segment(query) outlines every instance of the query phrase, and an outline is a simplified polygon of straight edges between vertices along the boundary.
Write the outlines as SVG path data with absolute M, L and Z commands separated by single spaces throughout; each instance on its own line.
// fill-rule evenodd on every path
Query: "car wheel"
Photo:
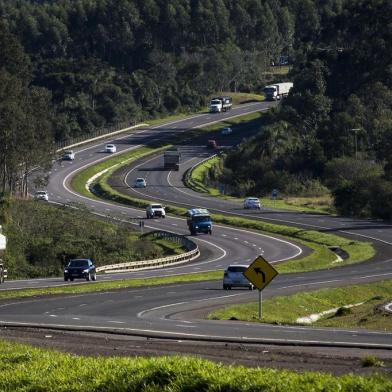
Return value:
M 74 278 L 72 277 L 71 276 L 70 281 L 74 281 Z
M 212 230 L 209 230 L 209 234 L 211 235 L 212 234 Z
M 162 215 L 162 218 L 165 218 L 165 215 Z
M 68 282 L 66 281 L 68 281 L 68 278 L 66 277 L 64 277 L 64 281 Z
M 254 289 L 253 285 L 250 285 L 249 288 L 249 290 L 253 290 Z
M 223 288 L 223 290 L 227 290 L 227 287 L 224 283 Z
M 233 288 L 231 287 L 233 286 L 229 285 L 227 286 L 228 290 L 231 290 Z
M 89 272 L 86 277 L 86 281 L 90 281 L 91 279 L 91 275 Z
M 97 277 L 95 272 L 91 277 L 93 281 L 96 281 Z

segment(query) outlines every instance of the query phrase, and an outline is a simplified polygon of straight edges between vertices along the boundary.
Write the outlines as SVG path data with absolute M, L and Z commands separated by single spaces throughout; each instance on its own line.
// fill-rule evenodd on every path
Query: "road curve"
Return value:
M 390 348 L 391 334 L 381 332 L 353 331 L 303 327 L 270 326 L 261 324 L 205 320 L 198 317 L 214 306 L 256 300 L 255 293 L 242 290 L 227 292 L 221 291 L 221 282 L 202 282 L 198 283 L 143 288 L 58 298 L 20 301 L 1 305 L 1 323 L 43 325 L 61 328 L 68 327 L 97 330 L 115 330 L 120 333 L 151 334 L 194 339 L 229 340 L 283 342 L 294 344 L 304 344 L 368 346 Z M 203 249 L 205 255 L 198 262 L 183 266 L 157 271 L 130 273 L 126 276 L 134 277 L 191 272 L 220 269 L 229 263 L 242 263 L 251 261 L 257 254 L 263 253 L 268 260 L 276 261 L 296 256 L 301 251 L 294 245 L 244 230 L 215 226 L 213 236 L 199 236 L 195 239 Z M 388 249 L 375 261 L 333 270 L 279 276 L 264 293 L 264 297 L 312 289 L 390 278 L 392 274 L 390 253 Z M 79 150 L 73 163 L 61 162 L 53 168 L 48 189 L 51 199 L 60 203 L 82 202 L 96 213 L 114 216 L 127 220 L 144 218 L 143 211 L 81 197 L 70 190 L 68 184 L 72 174 L 106 156 L 102 154 L 103 142 Z M 274 220 L 291 224 L 313 227 L 322 226 L 325 230 L 347 232 L 371 238 L 389 248 L 391 227 L 377 222 L 368 222 L 314 215 L 305 215 L 264 209 L 260 214 L 245 213 L 249 218 Z M 162 176 L 162 172 L 156 173 L 146 166 L 153 185 L 148 187 L 146 198 L 154 200 L 170 200 L 182 205 L 203 205 L 214 211 L 225 211 L 236 214 L 244 214 L 238 205 L 207 198 L 183 188 L 180 176 L 182 172 Z M 199 115 L 186 120 L 177 122 L 158 128 L 139 130 L 130 135 L 113 140 L 119 151 L 131 149 L 168 135 L 211 121 L 211 115 Z M 149 222 L 152 228 L 163 229 L 186 234 L 186 223 L 180 218 L 168 217 L 165 222 L 156 220 Z M 203 156 L 191 157 L 196 151 L 205 156 L 205 147 L 190 145 L 188 149 L 189 157 L 182 166 L 183 171 Z M 28 283 L 7 282 L 4 288 L 34 286 Z M 38 285 L 64 284 L 58 279 L 36 281 Z M 259 104 L 240 108 L 243 111 L 263 107 Z M 151 159 L 148 163 L 157 168 L 159 157 Z M 110 276 L 106 279 L 122 278 L 127 275 Z M 167 191 L 168 199 L 162 196 L 162 188 Z M 129 178 L 135 173 L 141 174 L 130 168 Z M 228 112 L 222 118 L 233 114 Z M 128 190 L 126 185 L 122 184 L 123 189 Z

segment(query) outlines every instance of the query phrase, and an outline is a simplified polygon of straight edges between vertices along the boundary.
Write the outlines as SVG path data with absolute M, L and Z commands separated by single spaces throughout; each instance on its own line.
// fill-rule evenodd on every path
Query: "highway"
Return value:
M 198 339 L 216 341 L 277 342 L 291 344 L 392 348 L 391 333 L 288 326 L 278 326 L 228 321 L 212 321 L 203 319 L 207 312 L 215 307 L 240 302 L 257 301 L 257 293 L 244 290 L 222 291 L 221 283 L 216 281 L 151 287 L 56 298 L 29 299 L 0 305 L 0 322 L 12 325 L 31 325 L 99 331 L 107 330 L 145 336 L 159 336 L 186 339 Z M 187 207 L 203 206 L 213 211 L 307 228 L 313 228 L 373 242 L 378 252 L 377 257 L 369 262 L 327 270 L 278 276 L 263 293 L 264 298 L 325 287 L 333 287 L 392 278 L 392 226 L 381 222 L 367 221 L 313 214 L 303 214 L 263 208 L 260 212 L 246 211 L 237 203 L 212 199 L 185 188 L 181 180 L 185 171 L 211 154 L 205 147 L 206 136 L 198 140 L 190 140 L 179 147 L 184 155 L 179 173 L 162 171 L 162 156 L 156 156 L 143 159 L 131 167 L 121 169 L 112 184 L 117 190 L 150 200 Z M 135 224 L 146 216 L 144 211 L 91 199 L 78 195 L 70 189 L 70 180 L 74 174 L 86 167 L 108 157 L 103 151 L 103 146 L 108 142 L 116 144 L 119 152 L 133 149 L 158 139 L 227 117 L 257 110 L 267 109 L 271 104 L 253 103 L 220 115 L 202 114 L 157 127 L 138 130 L 126 135 L 77 149 L 75 162 L 56 162 L 50 174 L 49 192 L 50 200 L 57 203 L 82 203 L 97 214 L 112 216 Z M 200 235 L 194 238 L 203 253 L 197 261 L 189 264 L 157 271 L 142 271 L 117 275 L 99 276 L 99 280 L 107 280 L 139 277 L 158 276 L 223 269 L 226 265 L 236 263 L 241 264 L 250 263 L 259 253 L 273 263 L 296 258 L 309 250 L 287 241 L 247 230 L 215 225 L 212 235 Z M 147 220 L 145 228 L 167 230 L 181 234 L 188 234 L 185 219 L 169 216 L 163 220 Z M 60 278 L 26 281 L 8 281 L 1 289 L 50 286 L 65 284 Z M 230 146 L 246 135 L 218 136 L 219 145 L 226 143 Z M 135 177 L 147 177 L 147 188 L 142 190 L 131 188 Z

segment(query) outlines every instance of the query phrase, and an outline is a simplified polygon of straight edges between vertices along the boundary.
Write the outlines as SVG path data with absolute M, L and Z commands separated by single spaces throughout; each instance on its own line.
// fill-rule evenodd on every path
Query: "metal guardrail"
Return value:
M 201 255 L 197 244 L 185 237 L 177 234 L 164 231 L 155 231 L 145 234 L 144 237 L 153 236 L 157 238 L 163 238 L 179 244 L 185 247 L 188 251 L 179 255 L 170 256 L 163 258 L 138 261 L 114 264 L 98 267 L 96 268 L 97 272 L 110 273 L 116 273 L 133 271 L 145 269 L 162 268 L 168 265 L 175 265 L 191 261 L 192 261 Z

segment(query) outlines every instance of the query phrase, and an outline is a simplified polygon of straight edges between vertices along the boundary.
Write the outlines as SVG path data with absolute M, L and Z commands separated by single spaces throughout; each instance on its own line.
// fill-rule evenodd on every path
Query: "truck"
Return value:
M 175 148 L 171 149 L 169 149 L 164 152 L 164 168 L 167 169 L 178 171 L 179 170 L 179 166 L 181 155 L 181 153 Z
M 6 238 L 1 232 L 1 225 L 0 228 L 0 285 L 2 282 L 3 284 L 6 277 L 7 279 L 7 270 L 6 270 L 2 260 L 6 247 Z
M 212 234 L 212 222 L 209 211 L 203 208 L 192 208 L 187 211 L 187 224 L 191 235 L 197 235 L 197 233 L 201 233 Z
M 209 106 L 209 112 L 213 113 L 217 113 L 224 112 L 231 110 L 232 106 L 232 98 L 229 96 L 221 96 L 219 97 L 215 97 L 211 99 Z
M 266 100 L 272 101 L 273 100 L 279 100 L 283 98 L 288 96 L 289 92 L 293 87 L 293 83 L 291 82 L 284 82 L 266 86 L 263 91 L 266 98 Z

